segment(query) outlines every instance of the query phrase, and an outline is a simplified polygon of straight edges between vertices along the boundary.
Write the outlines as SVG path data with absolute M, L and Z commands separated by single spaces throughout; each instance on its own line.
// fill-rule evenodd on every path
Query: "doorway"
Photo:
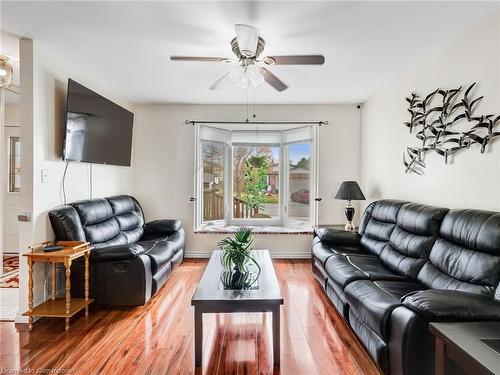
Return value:
M 2 188 L 0 189 L 2 202 L 0 213 L 2 225 L 0 236 L 0 257 L 2 261 L 2 266 L 0 272 L 0 320 L 14 320 L 18 309 L 19 267 L 19 230 L 17 217 L 19 210 L 19 199 L 21 190 L 20 181 L 21 166 L 20 111 L 20 94 L 18 86 L 12 86 L 6 89 L 0 89 L 0 102 L 3 121 L 1 121 L 3 134 L 1 147 L 2 177 Z

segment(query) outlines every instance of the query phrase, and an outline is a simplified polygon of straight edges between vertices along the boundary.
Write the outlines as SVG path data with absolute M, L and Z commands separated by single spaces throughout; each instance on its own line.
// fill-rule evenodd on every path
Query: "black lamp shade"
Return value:
M 346 200 L 365 200 L 365 197 L 356 181 L 344 181 L 339 188 L 335 196 L 335 199 Z

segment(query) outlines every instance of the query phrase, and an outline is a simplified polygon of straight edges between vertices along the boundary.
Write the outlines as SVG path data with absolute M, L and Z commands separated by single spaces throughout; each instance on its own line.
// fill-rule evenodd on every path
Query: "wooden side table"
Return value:
M 89 258 L 92 247 L 89 242 L 71 241 L 59 241 L 54 245 L 63 246 L 63 249 L 51 252 L 44 252 L 42 247 L 54 244 L 49 241 L 29 247 L 31 252 L 22 255 L 27 257 L 29 275 L 28 288 L 28 304 L 29 310 L 22 315 L 29 317 L 29 330 L 32 330 L 34 316 L 47 317 L 65 317 L 65 330 L 69 329 L 70 318 L 85 307 L 85 316 L 88 316 L 88 305 L 94 301 L 89 298 Z M 52 267 L 51 290 L 51 298 L 33 308 L 33 266 L 34 262 L 51 263 Z M 81 257 L 85 257 L 85 298 L 71 298 L 71 267 L 72 261 Z M 56 299 L 56 263 L 63 263 L 65 267 L 65 274 L 66 278 L 65 287 L 65 299 Z

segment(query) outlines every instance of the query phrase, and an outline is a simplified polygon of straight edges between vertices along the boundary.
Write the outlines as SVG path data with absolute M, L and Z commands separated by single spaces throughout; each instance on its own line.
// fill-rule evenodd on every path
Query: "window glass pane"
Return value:
M 202 145 L 203 175 L 203 221 L 219 220 L 224 219 L 224 144 L 222 143 L 204 141 Z
M 8 173 L 9 179 L 9 192 L 20 192 L 20 177 L 21 167 L 20 160 L 21 156 L 20 143 L 20 137 L 9 137 L 9 169 Z
M 279 172 L 280 148 L 275 146 L 269 146 L 265 145 L 259 146 L 235 145 L 233 148 L 233 218 L 238 219 L 280 219 L 279 191 Z
M 289 187 L 288 216 L 290 224 L 295 224 L 299 225 L 310 221 L 310 152 L 311 150 L 310 143 L 297 143 L 288 145 L 289 165 Z

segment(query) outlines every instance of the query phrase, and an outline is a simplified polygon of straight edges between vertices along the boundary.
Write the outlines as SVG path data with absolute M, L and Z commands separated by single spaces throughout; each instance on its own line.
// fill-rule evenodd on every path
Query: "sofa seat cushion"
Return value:
M 389 281 L 382 280 L 374 282 L 377 286 L 386 292 L 394 296 L 400 300 L 404 299 L 406 296 L 417 291 L 421 291 L 426 290 L 425 286 L 417 282 L 413 281 Z
M 163 267 L 168 264 L 178 249 L 171 242 L 165 241 L 160 241 L 156 242 L 145 242 L 153 245 L 149 248 L 151 249 L 145 253 L 150 258 L 151 262 L 151 266 L 153 274 L 155 274 Z
M 372 254 L 367 253 L 360 247 L 340 246 L 336 246 L 331 249 L 337 254 L 346 255 L 360 255 L 362 256 L 367 255 L 371 256 Z
M 102 262 L 113 261 L 128 260 L 133 259 L 142 254 L 150 250 L 153 244 L 147 243 L 136 243 L 134 244 L 129 244 L 110 246 L 95 248 L 91 251 L 91 255 L 90 258 L 92 262 Z
M 317 259 L 322 266 L 324 266 L 328 258 L 334 254 L 334 253 L 330 246 L 329 246 L 321 241 L 319 237 L 315 237 L 313 240 L 312 249 L 312 253 L 313 257 Z
M 396 274 L 383 266 L 378 257 L 367 255 L 346 255 L 335 254 L 327 259 L 325 266 L 326 271 L 330 280 L 335 283 L 341 288 L 356 280 L 388 280 L 411 281 L 405 276 Z
M 168 241 L 170 236 L 170 234 L 143 234 L 139 240 L 139 242 L 151 242 Z
M 369 279 L 369 276 L 363 272 L 358 268 L 351 263 L 345 255 L 336 254 L 329 257 L 326 262 L 325 266 L 325 270 L 328 276 L 328 278 L 331 282 L 336 284 L 341 290 L 348 284 L 356 280 Z
M 312 251 L 313 256 L 324 266 L 327 260 L 330 256 L 334 255 L 345 254 L 343 255 L 352 254 L 363 254 L 362 250 L 357 246 L 343 246 L 337 245 L 333 246 L 321 241 L 319 237 L 315 237 L 313 240 Z
M 143 244 L 151 247 L 149 250 L 144 253 L 150 258 L 151 262 L 151 266 L 153 274 L 155 274 L 165 266 L 169 263 L 176 253 L 184 248 L 184 232 L 185 231 L 181 230 L 170 235 L 167 240 L 149 241 L 142 241 L 137 244 Z
M 372 256 L 353 255 L 349 255 L 347 258 L 351 264 L 367 275 L 370 280 L 400 280 L 407 281 L 409 280 L 407 276 L 394 273 L 383 265 L 378 257 Z
M 395 308 L 402 305 L 400 300 L 403 295 L 413 291 L 422 289 L 420 284 L 413 282 L 405 282 L 385 281 L 380 284 L 367 280 L 358 280 L 347 285 L 344 290 L 345 297 L 349 305 L 350 313 L 354 313 L 359 320 L 361 321 L 377 335 L 385 341 L 389 339 L 389 331 L 388 322 L 392 312 Z

